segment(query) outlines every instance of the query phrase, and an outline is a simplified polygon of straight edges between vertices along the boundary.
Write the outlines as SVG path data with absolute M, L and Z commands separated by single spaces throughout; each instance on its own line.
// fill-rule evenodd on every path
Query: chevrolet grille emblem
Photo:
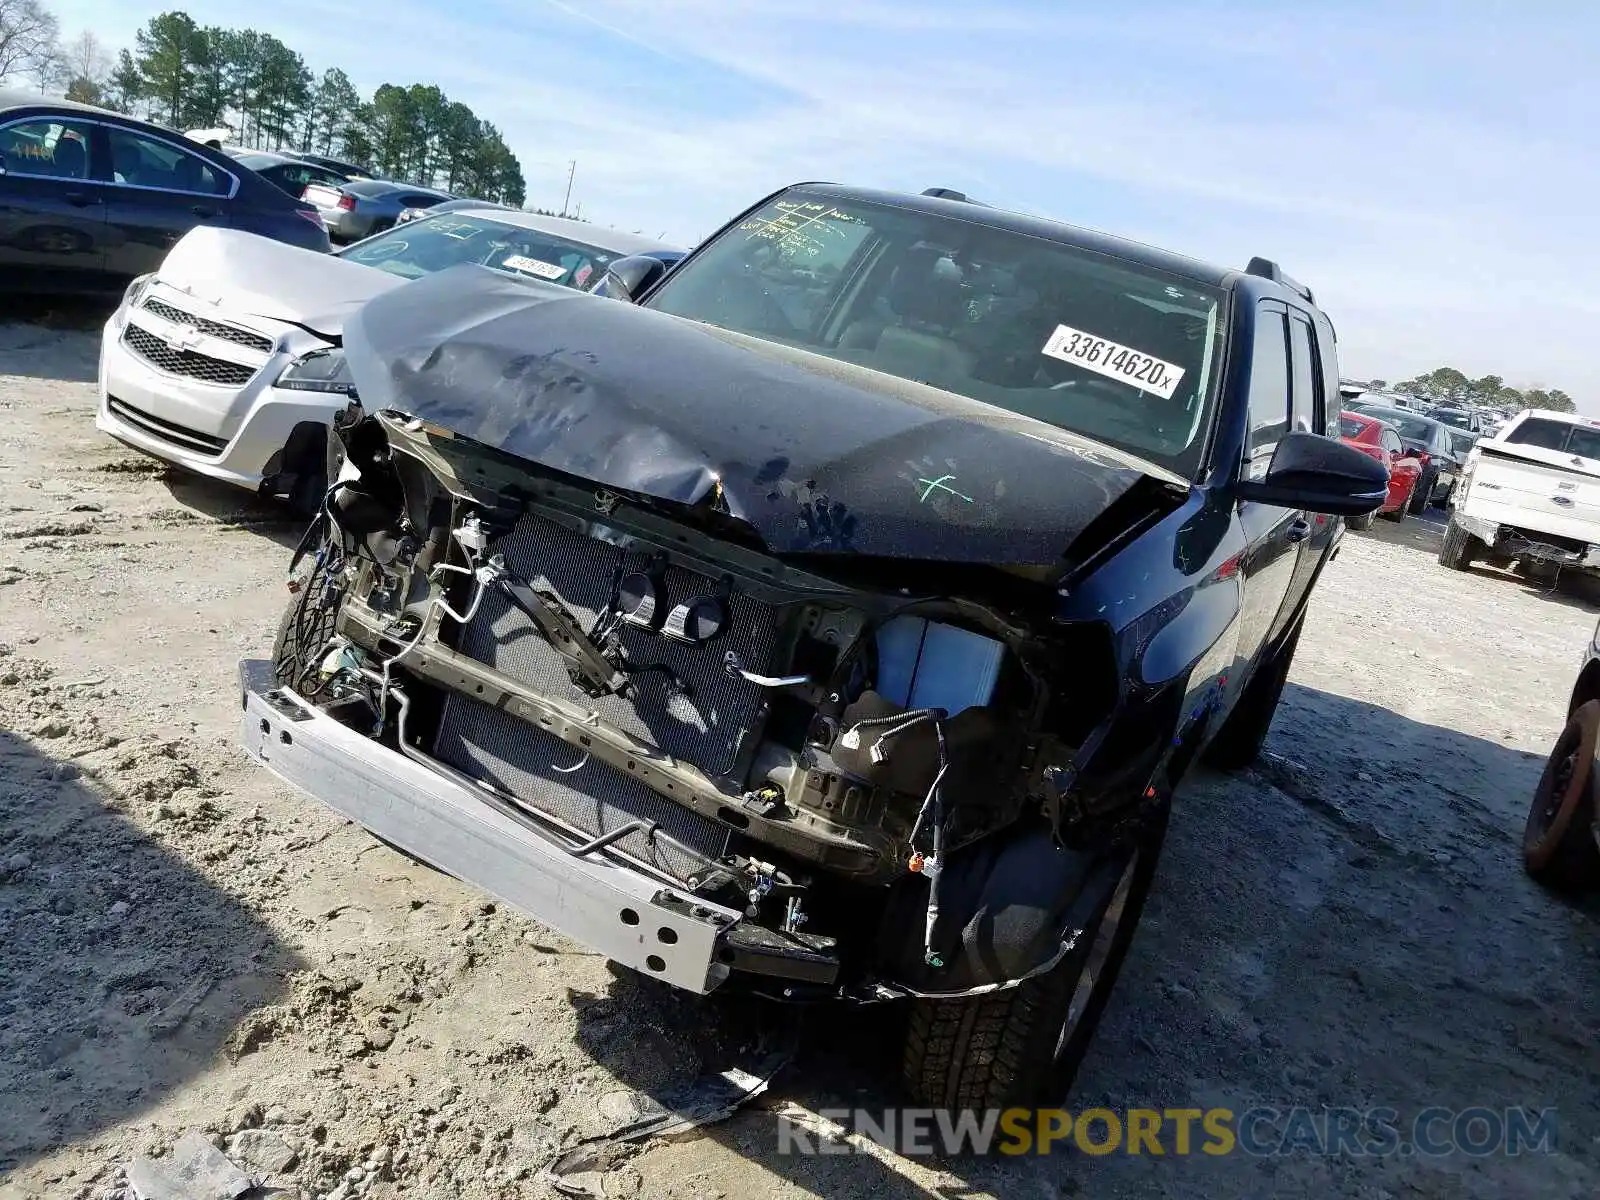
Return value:
M 165 339 L 170 348 L 177 350 L 189 350 L 199 343 L 200 331 L 192 323 L 179 328 Z

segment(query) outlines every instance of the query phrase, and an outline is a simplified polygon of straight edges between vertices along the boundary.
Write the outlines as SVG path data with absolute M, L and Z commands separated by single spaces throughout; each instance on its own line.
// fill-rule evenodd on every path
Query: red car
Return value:
M 1413 492 L 1423 470 L 1417 458 L 1408 456 L 1399 433 L 1389 424 L 1375 417 L 1343 410 L 1340 415 L 1341 440 L 1389 466 L 1390 476 L 1387 498 L 1378 512 L 1397 522 L 1405 519 Z M 1347 526 L 1352 529 L 1370 529 L 1375 513 L 1348 519 Z

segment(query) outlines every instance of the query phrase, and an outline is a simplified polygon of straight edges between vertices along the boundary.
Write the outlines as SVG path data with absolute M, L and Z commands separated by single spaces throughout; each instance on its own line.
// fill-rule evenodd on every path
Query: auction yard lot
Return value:
M 701 1074 L 758 1059 L 757 1038 L 781 1039 L 794 1021 L 751 1003 L 668 994 L 409 860 L 250 767 L 236 747 L 238 658 L 266 653 L 285 597 L 285 565 L 301 529 L 283 510 L 165 468 L 103 438 L 93 427 L 95 332 L 0 323 L 0 1198 L 121 1195 L 119 1170 L 136 1156 L 165 1154 L 187 1129 L 234 1135 L 275 1164 L 287 1195 L 490 1197 L 550 1194 L 539 1173 L 560 1149 L 624 1125 L 653 1099 L 670 1104 Z M 1154 897 L 1071 1105 L 1114 1109 L 1392 1108 L 1404 1124 L 1428 1107 L 1556 1110 L 1556 1145 L 1521 1154 L 1227 1155 L 1110 1152 L 941 1161 L 888 1154 L 780 1154 L 779 1122 L 893 1104 L 896 1063 L 881 1056 L 889 1014 L 817 1009 L 802 1018 L 799 1054 L 753 1105 L 684 1139 L 614 1153 L 593 1194 L 621 1196 L 1593 1196 L 1600 1187 L 1600 927 L 1596 912 L 1553 899 L 1523 877 L 1517 849 L 1527 805 L 1597 615 L 1590 602 L 1484 569 L 1455 574 L 1436 564 L 1439 525 L 1415 520 L 1350 535 L 1319 587 L 1263 764 L 1236 777 L 1201 773 L 1181 789 Z

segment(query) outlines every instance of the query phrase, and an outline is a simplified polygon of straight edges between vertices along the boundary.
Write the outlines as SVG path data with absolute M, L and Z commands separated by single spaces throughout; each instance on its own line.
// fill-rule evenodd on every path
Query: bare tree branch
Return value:
M 59 29 L 55 16 L 42 7 L 38 0 L 0 0 L 0 81 L 19 75 L 31 75 L 46 81 L 53 75 L 57 60 Z
M 91 31 L 86 30 L 65 44 L 61 52 L 62 61 L 71 81 L 81 79 L 97 84 L 103 84 L 111 69 L 112 63 L 111 55 L 99 38 Z

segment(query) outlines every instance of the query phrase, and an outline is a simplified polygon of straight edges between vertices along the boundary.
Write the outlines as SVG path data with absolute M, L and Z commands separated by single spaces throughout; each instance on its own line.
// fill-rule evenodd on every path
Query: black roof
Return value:
M 30 92 L 18 89 L 0 89 L 0 111 L 24 107 L 43 107 L 68 110 L 93 114 L 99 116 L 111 116 L 140 123 L 137 118 L 130 118 L 126 115 L 106 108 L 69 100 L 59 96 Z
M 301 163 L 311 166 L 321 165 L 295 153 L 237 147 L 230 147 L 223 151 L 236 160 L 247 158 L 258 158 L 269 159 L 276 163 L 284 162 Z
M 311 163 L 349 172 L 355 174 L 370 175 L 370 169 L 359 164 L 329 155 L 311 152 L 297 153 L 297 158 Z
M 340 186 L 347 190 L 371 197 L 381 196 L 390 192 L 401 191 L 441 197 L 448 200 L 457 198 L 450 193 L 437 188 L 404 181 L 373 177 L 351 179 Z
M 1225 286 L 1237 281 L 1244 273 L 1238 268 L 1223 267 L 1130 240 L 1061 222 L 966 201 L 823 183 L 803 183 L 794 186 L 816 194 L 883 204 L 945 218 L 951 218 L 1074 246 L 1215 286 Z M 1251 276 L 1252 281 L 1303 299 L 1290 289 L 1264 278 Z

